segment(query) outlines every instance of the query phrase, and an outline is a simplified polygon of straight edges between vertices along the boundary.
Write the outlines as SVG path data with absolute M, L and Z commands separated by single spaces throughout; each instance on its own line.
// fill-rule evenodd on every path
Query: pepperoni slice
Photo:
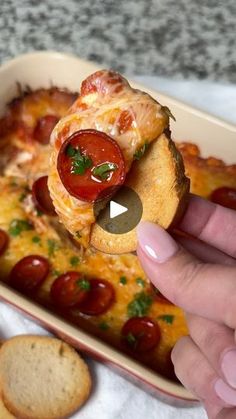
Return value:
M 48 176 L 43 176 L 39 178 L 33 183 L 32 189 L 32 193 L 33 199 L 35 203 L 39 210 L 40 210 L 44 213 L 52 216 L 56 215 L 55 209 L 49 192 L 48 183 Z
M 109 136 L 102 132 L 94 130 L 81 130 L 76 132 L 63 143 L 60 149 L 57 162 L 57 169 L 62 182 L 69 194 L 83 201 L 91 202 L 110 197 L 125 180 L 125 164 L 123 155 L 121 150 L 117 143 Z
M 151 290 L 154 296 L 155 301 L 159 302 L 160 303 L 168 304 L 169 305 L 173 305 L 173 303 L 169 300 L 162 294 L 161 293 L 152 283 L 151 285 Z
M 19 261 L 16 264 L 11 270 L 9 280 L 11 285 L 18 290 L 29 294 L 37 289 L 42 283 L 47 276 L 49 271 L 49 263 L 47 259 L 41 256 L 37 255 L 31 255 L 23 258 Z
M 33 135 L 34 139 L 38 142 L 45 145 L 49 143 L 50 139 L 50 136 L 53 129 L 59 120 L 58 116 L 52 115 L 47 115 L 43 117 L 42 117 L 38 120 L 34 130 Z
M 0 256 L 4 253 L 7 247 L 9 239 L 8 240 L 8 236 L 7 234 L 4 230 L 0 229 Z
M 84 314 L 91 315 L 99 315 L 107 311 L 115 300 L 115 294 L 113 286 L 108 282 L 104 280 L 96 279 L 90 279 L 90 289 L 86 296 L 85 300 L 78 306 L 80 312 Z
M 84 299 L 90 288 L 90 284 L 89 280 L 85 279 L 83 275 L 75 271 L 70 271 L 57 277 L 51 287 L 50 296 L 53 302 L 58 306 L 63 308 L 67 308 L 72 307 L 79 304 Z
M 222 187 L 213 191 L 213 192 L 211 195 L 211 201 L 212 201 L 225 207 L 236 210 L 236 189 L 234 188 L 226 187 Z
M 84 96 L 92 93 L 109 94 L 109 92 L 118 93 L 125 87 L 129 86 L 127 80 L 123 78 L 120 74 L 114 71 L 103 70 L 99 70 L 88 77 L 82 82 L 81 87 L 81 95 Z
M 127 321 L 124 325 L 122 329 L 122 339 L 126 346 L 131 349 L 138 353 L 143 353 L 151 350 L 155 348 L 159 342 L 161 334 L 159 326 L 155 323 L 148 317 L 133 317 Z

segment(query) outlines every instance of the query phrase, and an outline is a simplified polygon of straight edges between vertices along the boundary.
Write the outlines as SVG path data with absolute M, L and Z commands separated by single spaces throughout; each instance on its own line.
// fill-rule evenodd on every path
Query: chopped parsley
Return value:
M 138 316 L 141 317 L 147 314 L 148 311 L 152 303 L 152 297 L 148 294 L 142 291 L 143 292 L 137 293 L 134 297 L 134 298 L 128 305 L 127 309 L 128 317 L 134 317 Z
M 121 276 L 119 282 L 121 283 L 119 284 L 126 285 L 127 283 L 127 278 L 125 276 Z
M 52 271 L 52 275 L 56 277 L 60 276 L 61 274 L 61 272 L 59 270 L 55 269 Z
M 139 278 L 136 278 L 136 283 L 140 286 L 144 288 L 145 286 L 145 282 L 141 277 L 137 277 Z
M 71 266 L 75 267 L 76 266 L 80 263 L 80 261 L 79 257 L 75 256 L 73 256 L 70 258 L 70 262 Z
M 104 331 L 108 330 L 110 326 L 109 325 L 107 322 L 103 321 L 99 324 L 99 328 Z
M 84 278 L 82 278 L 78 280 L 77 283 L 77 284 L 82 290 L 89 291 L 91 287 L 90 281 Z
M 76 231 L 75 235 L 76 235 L 77 238 L 82 238 L 82 236 L 80 232 L 81 231 Z
M 158 316 L 158 319 L 165 321 L 168 324 L 172 324 L 174 320 L 174 315 L 167 314 L 163 314 L 163 315 Z
M 36 214 L 39 218 L 40 217 L 43 215 L 43 212 L 39 209 L 37 207 L 35 208 Z
M 59 243 L 53 239 L 49 239 L 47 240 L 48 250 L 48 256 L 51 257 L 55 256 L 55 252 L 59 249 Z
M 14 237 L 18 236 L 19 235 L 24 231 L 32 230 L 33 228 L 32 224 L 27 220 L 17 219 L 13 219 L 10 224 L 9 230 L 9 234 Z
M 42 243 L 41 242 L 41 238 L 38 236 L 33 236 L 32 238 L 32 242 L 38 244 Z
M 131 333 L 128 333 L 125 337 L 126 341 L 132 346 L 135 346 L 137 341 L 136 337 L 130 332 Z
M 22 192 L 19 198 L 19 202 L 23 202 L 27 195 L 25 192 Z
M 72 168 L 71 173 L 75 174 L 76 175 L 82 175 L 85 173 L 86 169 L 91 168 L 92 164 L 92 162 L 91 158 L 85 155 L 82 155 L 79 148 L 74 148 L 69 144 L 67 148 L 66 149 L 66 155 L 72 159 Z
M 167 106 L 162 106 L 162 110 L 166 113 L 167 116 L 175 121 L 176 121 L 176 119 L 170 110 Z
M 134 159 L 138 160 L 142 159 L 140 158 L 142 157 L 149 146 L 149 142 L 148 144 L 147 142 L 142 146 L 135 152 L 133 158 L 134 156 Z
M 111 172 L 115 171 L 118 167 L 117 164 L 108 162 L 97 166 L 92 170 L 93 175 L 100 178 L 102 180 L 107 180 L 109 177 Z

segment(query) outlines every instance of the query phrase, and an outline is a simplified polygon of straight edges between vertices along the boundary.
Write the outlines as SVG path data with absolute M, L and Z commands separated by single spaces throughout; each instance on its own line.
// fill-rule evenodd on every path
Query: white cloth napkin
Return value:
M 152 419 L 206 419 L 206 415 L 203 407 L 187 408 L 176 408 L 165 404 L 161 402 L 119 376 L 106 367 L 90 359 L 87 359 L 90 367 L 93 378 L 93 389 L 92 394 L 89 400 L 79 412 L 73 416 L 73 419 L 131 419 L 129 418 L 141 419 L 145 418 Z M 133 78 L 137 81 L 155 89 L 169 94 L 217 115 L 232 122 L 236 122 L 236 86 L 222 85 L 211 83 L 195 81 L 175 81 L 162 78 L 141 76 Z M 4 303 L 0 303 L 0 336 L 6 338 L 14 335 L 27 333 L 42 334 L 47 334 L 47 332 L 34 323 L 25 318 L 8 305 Z

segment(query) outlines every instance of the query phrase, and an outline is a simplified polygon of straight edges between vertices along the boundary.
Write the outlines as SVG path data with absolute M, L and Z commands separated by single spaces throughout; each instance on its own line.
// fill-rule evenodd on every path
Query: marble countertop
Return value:
M 236 50 L 235 46 L 236 4 L 235 0 L 227 0 L 227 2 L 217 2 L 213 0 L 178 0 L 121 0 L 117 1 L 107 0 L 49 0 L 45 1 L 31 0 L 0 0 L 0 62 L 26 51 L 51 49 L 61 51 L 74 53 L 81 57 L 90 59 L 128 74 L 151 75 L 180 78 L 204 78 L 229 82 L 236 82 Z

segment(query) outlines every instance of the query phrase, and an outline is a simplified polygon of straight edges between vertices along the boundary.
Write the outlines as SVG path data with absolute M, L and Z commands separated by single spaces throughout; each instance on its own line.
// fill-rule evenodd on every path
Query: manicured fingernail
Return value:
M 179 248 L 177 244 L 174 240 L 164 229 L 157 225 L 150 222 L 141 222 L 138 227 L 137 230 L 138 241 L 140 246 L 143 251 L 150 259 L 161 263 L 167 261 L 171 257 L 177 252 Z
M 227 352 L 226 353 L 223 357 L 221 363 L 221 367 L 225 377 L 227 381 L 230 385 L 231 386 L 236 388 L 236 350 L 231 350 Z
M 236 390 L 233 389 L 226 384 L 222 379 L 218 379 L 216 382 L 214 387 L 215 387 L 216 394 L 225 402 L 229 404 L 229 405 L 236 406 Z

